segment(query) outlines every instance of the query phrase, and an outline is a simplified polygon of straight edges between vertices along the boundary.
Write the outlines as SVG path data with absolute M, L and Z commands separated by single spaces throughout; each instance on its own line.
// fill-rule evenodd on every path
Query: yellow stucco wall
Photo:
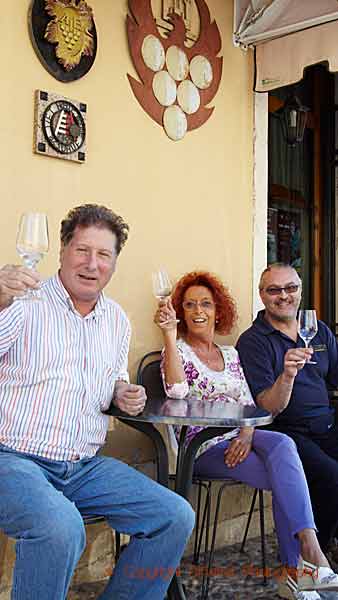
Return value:
M 15 0 L 3 3 L 1 10 L 1 38 L 2 74 L 0 101 L 0 132 L 1 212 L 0 263 L 17 262 L 15 240 L 18 217 L 25 210 L 39 210 L 48 212 L 51 235 L 51 251 L 40 266 L 43 276 L 52 273 L 57 266 L 59 221 L 70 207 L 85 202 L 105 203 L 123 216 L 131 225 L 130 239 L 119 260 L 117 271 L 107 291 L 124 306 L 131 319 L 134 331 L 130 359 L 131 373 L 142 353 L 160 346 L 160 336 L 152 322 L 155 305 L 151 288 L 151 271 L 164 264 L 173 279 L 194 268 L 208 268 L 220 274 L 230 287 L 238 302 L 240 323 L 229 339 L 236 339 L 239 329 L 249 325 L 251 310 L 252 256 L 252 68 L 251 56 L 232 46 L 232 0 L 207 0 L 210 10 L 220 29 L 224 62 L 221 85 L 213 103 L 215 112 L 207 123 L 176 143 L 168 139 L 162 129 L 150 119 L 138 104 L 130 89 L 126 72 L 136 75 L 129 55 L 125 26 L 127 4 L 126 0 L 89 0 L 94 11 L 98 37 L 98 52 L 95 64 L 85 77 L 74 83 L 62 84 L 49 75 L 37 58 L 28 36 L 27 17 L 30 0 Z M 83 165 L 36 155 L 32 151 L 34 102 L 34 89 L 43 89 L 85 102 L 88 106 L 87 162 Z

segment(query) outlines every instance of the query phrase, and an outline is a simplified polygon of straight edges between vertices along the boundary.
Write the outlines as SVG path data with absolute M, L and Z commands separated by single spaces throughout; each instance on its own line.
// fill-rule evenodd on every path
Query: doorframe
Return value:
M 262 93 L 254 92 L 254 115 L 253 138 L 253 243 L 252 253 L 253 255 L 252 302 L 252 318 L 254 319 L 257 313 L 263 306 L 258 293 L 258 287 L 260 275 L 267 265 L 267 226 L 268 204 L 268 93 Z

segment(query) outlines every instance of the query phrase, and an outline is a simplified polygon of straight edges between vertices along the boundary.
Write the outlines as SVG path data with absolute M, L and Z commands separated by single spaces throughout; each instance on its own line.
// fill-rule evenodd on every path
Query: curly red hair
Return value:
M 235 302 L 228 290 L 218 277 L 207 271 L 195 271 L 186 274 L 177 282 L 173 291 L 171 298 L 179 321 L 178 326 L 178 330 L 180 334 L 184 334 L 187 330 L 184 315 L 183 302 L 186 291 L 192 286 L 203 286 L 207 288 L 211 291 L 216 307 L 217 321 L 215 325 L 215 332 L 224 336 L 229 333 L 237 319 L 237 311 Z

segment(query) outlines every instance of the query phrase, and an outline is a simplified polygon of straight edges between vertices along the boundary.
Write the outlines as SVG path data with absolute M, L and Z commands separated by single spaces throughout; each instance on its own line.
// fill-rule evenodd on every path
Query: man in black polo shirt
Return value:
M 337 529 L 338 521 L 338 430 L 334 423 L 334 414 L 330 407 L 327 386 L 338 386 L 338 348 L 336 340 L 329 328 L 322 322 L 318 321 L 318 332 L 312 340 L 312 348 L 306 349 L 297 332 L 297 313 L 301 298 L 301 281 L 297 273 L 291 266 L 277 263 L 265 269 L 260 279 L 259 293 L 266 310 L 260 311 L 252 326 L 240 336 L 237 347 L 247 380 L 256 403 L 274 414 L 273 429 L 288 434 L 296 443 L 308 482 L 321 547 L 326 550 Z M 307 364 L 311 356 L 315 364 Z

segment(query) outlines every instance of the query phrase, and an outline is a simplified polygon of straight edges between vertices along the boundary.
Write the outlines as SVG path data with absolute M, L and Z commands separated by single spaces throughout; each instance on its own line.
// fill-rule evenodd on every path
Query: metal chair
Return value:
M 235 485 L 241 485 L 241 482 L 235 481 L 229 478 L 218 479 L 193 477 L 193 481 L 198 487 L 195 534 L 193 558 L 194 564 L 199 564 L 201 548 L 204 535 L 204 566 L 207 568 L 203 570 L 202 588 L 200 600 L 206 600 L 208 596 L 209 584 L 209 575 L 211 571 L 215 546 L 217 524 L 223 491 L 227 487 Z M 161 351 L 153 351 L 144 355 L 139 364 L 137 371 L 137 383 L 144 386 L 149 397 L 154 396 L 165 396 L 160 367 Z M 254 489 L 253 495 L 242 543 L 241 542 L 240 553 L 244 552 L 246 540 L 252 517 L 258 493 L 259 499 L 260 528 L 262 563 L 263 580 L 264 586 L 266 583 L 266 563 L 263 490 Z M 212 482 L 223 482 L 218 492 L 216 506 L 211 543 L 209 548 L 209 531 L 211 516 L 211 502 Z M 202 509 L 202 490 L 205 489 L 205 501 Z

